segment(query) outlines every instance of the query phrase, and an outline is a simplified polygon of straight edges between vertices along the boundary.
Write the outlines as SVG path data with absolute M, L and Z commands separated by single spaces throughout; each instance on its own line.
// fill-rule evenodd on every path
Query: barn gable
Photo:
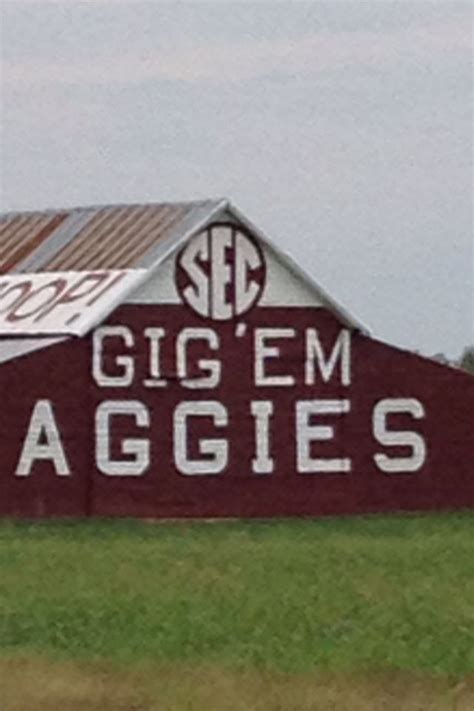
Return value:
M 323 307 L 324 303 L 317 288 L 296 278 L 294 274 L 284 265 L 283 260 L 276 257 L 273 251 L 263 244 L 262 249 L 264 256 L 267 274 L 265 287 L 260 300 L 260 306 L 280 306 L 283 298 L 286 305 Z M 182 250 L 182 246 L 173 251 L 150 271 L 146 280 L 125 299 L 125 303 L 146 304 L 180 304 L 182 300 L 175 283 L 176 264 Z M 189 242 L 195 241 L 199 234 L 190 237 Z M 233 224 L 228 221 L 224 224 Z
M 230 239 L 226 246 L 230 249 L 235 239 L 256 242 L 265 272 L 265 282 L 258 300 L 261 306 L 309 306 L 329 309 L 345 327 L 362 329 L 358 322 L 225 199 L 196 203 L 78 209 L 53 213 L 36 213 L 4 216 L 0 221 L 0 242 L 3 246 L 3 261 L 0 265 L 8 273 L 0 279 L 0 336 L 48 337 L 83 336 L 100 323 L 121 303 L 142 304 L 180 304 L 182 300 L 175 283 L 177 264 L 186 245 L 204 237 L 217 245 L 223 240 Z M 4 359 L 22 350 L 18 347 L 3 348 Z M 25 353 L 31 349 L 25 345 Z

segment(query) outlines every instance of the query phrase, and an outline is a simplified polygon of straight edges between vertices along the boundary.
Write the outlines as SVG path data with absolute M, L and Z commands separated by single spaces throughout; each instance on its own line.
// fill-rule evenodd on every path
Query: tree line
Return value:
M 474 345 L 470 345 L 465 348 L 459 362 L 459 367 L 474 375 Z

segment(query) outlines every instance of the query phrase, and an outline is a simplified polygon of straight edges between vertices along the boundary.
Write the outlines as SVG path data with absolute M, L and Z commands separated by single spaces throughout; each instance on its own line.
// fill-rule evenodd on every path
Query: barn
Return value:
M 96 207 L 3 215 L 0 219 L 0 452 L 0 515 L 16 517 L 88 516 L 191 517 L 270 517 L 454 509 L 474 507 L 474 377 L 379 341 L 275 245 L 230 202 L 224 199 L 198 202 Z

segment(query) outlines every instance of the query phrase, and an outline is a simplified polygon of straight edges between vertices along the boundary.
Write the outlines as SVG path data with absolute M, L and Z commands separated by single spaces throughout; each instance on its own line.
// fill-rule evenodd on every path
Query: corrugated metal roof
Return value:
M 74 208 L 64 210 L 0 215 L 0 273 L 17 272 L 76 271 L 104 269 L 126 269 L 151 266 L 158 246 L 173 241 L 216 211 L 225 201 L 208 200 L 199 202 Z

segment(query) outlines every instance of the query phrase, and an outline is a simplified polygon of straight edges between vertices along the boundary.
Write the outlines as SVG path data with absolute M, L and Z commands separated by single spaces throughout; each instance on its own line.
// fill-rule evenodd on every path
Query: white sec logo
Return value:
M 265 284 L 265 262 L 261 248 L 252 236 L 241 228 L 226 224 L 215 224 L 192 239 L 184 248 L 179 255 L 176 262 L 176 286 L 184 302 L 201 316 L 221 321 L 229 320 L 246 312 L 258 302 Z

